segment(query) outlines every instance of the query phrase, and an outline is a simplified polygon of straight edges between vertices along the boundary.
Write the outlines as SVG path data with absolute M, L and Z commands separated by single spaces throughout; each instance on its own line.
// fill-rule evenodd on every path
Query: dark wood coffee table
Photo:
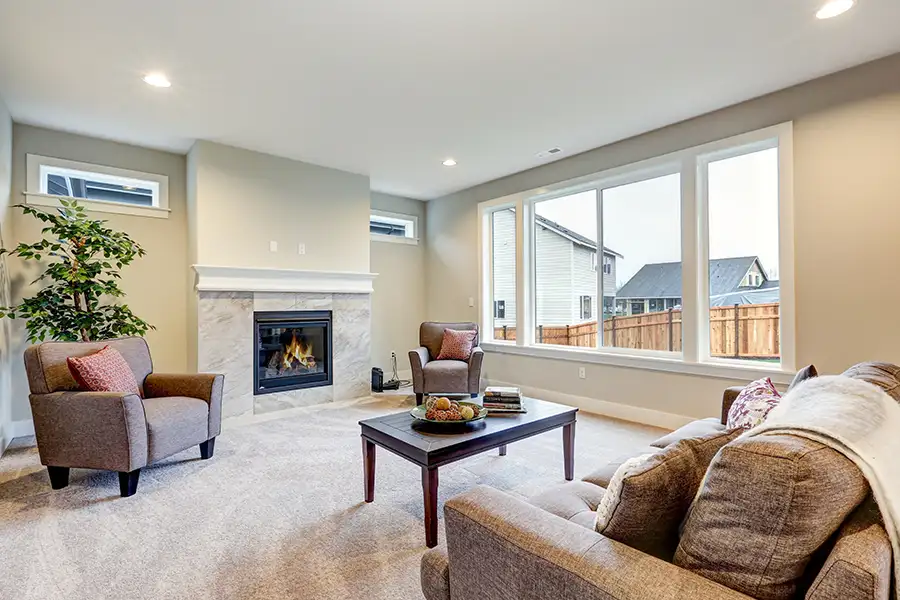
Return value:
M 380 446 L 421 467 L 425 515 L 426 545 L 433 548 L 437 543 L 438 467 L 497 448 L 501 456 L 506 454 L 508 444 L 558 428 L 563 428 L 564 475 L 567 480 L 572 480 L 574 475 L 574 440 L 577 408 L 524 397 L 523 402 L 529 411 L 524 414 L 489 416 L 482 421 L 471 424 L 452 426 L 433 425 L 415 420 L 408 411 L 360 421 L 363 452 L 365 502 L 374 502 L 376 446 Z

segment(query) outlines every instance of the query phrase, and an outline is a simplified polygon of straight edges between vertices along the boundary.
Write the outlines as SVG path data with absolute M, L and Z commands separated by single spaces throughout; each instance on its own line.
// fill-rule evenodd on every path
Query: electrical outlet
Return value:
M 272 240 L 274 241 L 270 241 L 269 246 L 270 253 L 271 252 L 277 252 L 278 248 L 278 244 L 277 241 Z
M 306 250 L 305 243 L 300 243 L 298 246 L 298 254 L 300 255 L 304 255 L 306 254 Z
M 586 379 L 586 371 L 585 367 L 580 367 L 578 371 L 578 375 L 580 379 Z

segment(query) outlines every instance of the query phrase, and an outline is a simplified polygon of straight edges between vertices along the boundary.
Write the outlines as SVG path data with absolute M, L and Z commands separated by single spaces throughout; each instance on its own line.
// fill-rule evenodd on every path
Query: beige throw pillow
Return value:
M 679 541 L 679 527 L 696 494 L 708 465 L 719 450 L 740 435 L 740 430 L 713 433 L 702 437 L 683 440 L 656 453 L 633 458 L 623 463 L 615 473 L 597 510 L 596 530 L 605 536 L 662 559 L 671 560 Z

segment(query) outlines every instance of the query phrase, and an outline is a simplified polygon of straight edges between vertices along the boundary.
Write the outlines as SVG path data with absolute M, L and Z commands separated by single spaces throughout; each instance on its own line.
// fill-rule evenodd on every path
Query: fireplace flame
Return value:
M 305 340 L 298 339 L 295 333 L 292 333 L 292 340 L 286 347 L 283 354 L 282 362 L 285 369 L 292 369 L 295 361 L 304 367 L 311 368 L 315 366 L 315 357 L 314 359 L 312 344 L 307 344 Z

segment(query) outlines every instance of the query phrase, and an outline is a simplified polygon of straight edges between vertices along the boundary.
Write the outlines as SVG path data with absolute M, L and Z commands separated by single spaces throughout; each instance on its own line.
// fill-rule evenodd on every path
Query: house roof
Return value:
M 682 294 L 682 271 L 680 262 L 646 264 L 616 293 L 618 298 L 680 298 Z M 710 282 L 710 295 L 715 296 L 732 293 L 738 290 L 741 281 L 758 258 L 754 256 L 709 260 Z
M 535 221 L 548 229 L 572 241 L 578 245 L 588 248 L 588 249 L 596 251 L 597 247 L 597 243 L 584 236 L 564 227 L 553 221 L 539 215 L 535 214 Z M 604 254 L 608 254 L 620 258 L 624 256 L 604 246 Z

